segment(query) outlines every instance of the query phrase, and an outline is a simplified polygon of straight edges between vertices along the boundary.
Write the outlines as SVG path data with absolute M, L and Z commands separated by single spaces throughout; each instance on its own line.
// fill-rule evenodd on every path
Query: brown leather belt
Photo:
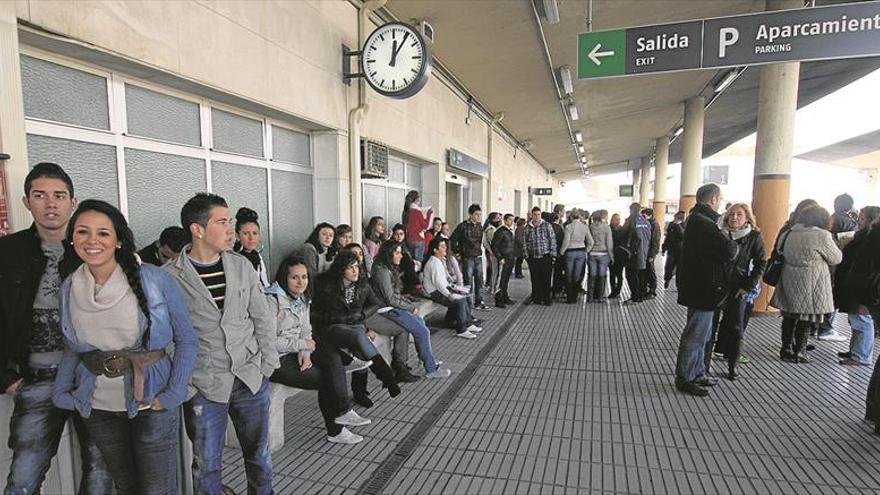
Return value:
M 123 376 L 129 373 L 133 373 L 134 397 L 137 402 L 143 401 L 144 379 L 144 370 L 164 357 L 165 353 L 164 349 L 150 351 L 131 351 L 127 350 L 113 351 L 103 351 L 97 350 L 81 354 L 81 360 L 88 370 L 98 376 L 103 375 L 112 378 Z

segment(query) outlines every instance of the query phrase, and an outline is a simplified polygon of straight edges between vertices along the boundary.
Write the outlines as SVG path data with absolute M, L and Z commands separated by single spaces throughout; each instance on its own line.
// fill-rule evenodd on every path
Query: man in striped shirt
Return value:
M 558 248 L 554 231 L 551 224 L 542 220 L 540 207 L 536 206 L 531 211 L 532 220 L 526 225 L 526 243 L 527 261 L 529 266 L 532 289 L 532 302 L 548 306 L 552 305 L 551 283 L 554 263 Z
M 233 221 L 224 198 L 212 194 L 200 193 L 186 203 L 181 212 L 181 223 L 192 235 L 193 244 L 185 247 L 178 260 L 163 267 L 175 277 L 186 299 L 192 322 L 199 338 L 200 348 L 190 388 L 189 400 L 184 404 L 184 416 L 188 435 L 193 443 L 193 482 L 195 494 L 222 492 L 222 455 L 228 418 L 231 417 L 241 446 L 248 480 L 248 493 L 267 494 L 272 493 L 272 469 L 268 446 L 269 389 L 268 378 L 280 364 L 276 349 L 276 319 L 270 310 L 253 266 L 246 258 L 231 251 L 233 239 Z

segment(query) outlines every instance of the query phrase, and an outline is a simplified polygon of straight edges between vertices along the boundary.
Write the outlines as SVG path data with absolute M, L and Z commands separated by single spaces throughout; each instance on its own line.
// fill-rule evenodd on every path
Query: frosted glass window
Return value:
M 180 209 L 196 193 L 206 191 L 206 173 L 204 160 L 179 156 L 132 149 L 125 149 L 125 156 L 129 223 L 134 233 L 137 246 L 141 248 L 157 239 L 163 229 L 169 226 L 180 225 Z
M 284 128 L 272 126 L 272 135 L 273 160 L 307 166 L 311 166 L 310 155 L 310 139 L 308 134 L 292 131 Z
M 52 162 L 58 164 L 66 171 L 73 181 L 75 195 L 79 200 L 92 199 L 100 199 L 119 207 L 117 174 L 116 149 L 112 146 L 34 135 L 27 135 L 28 156 L 31 167 L 41 162 Z
M 404 172 L 405 166 L 404 162 L 394 159 L 389 158 L 388 165 L 388 177 L 391 181 L 399 183 L 404 183 Z
M 259 157 L 264 157 L 262 127 L 262 122 L 235 114 L 216 109 L 212 109 L 213 150 L 223 151 Z
M 25 116 L 99 129 L 109 129 L 109 115 L 107 81 L 104 77 L 28 56 L 22 54 L 21 59 L 22 80 Z
M 387 189 L 387 204 L 388 216 L 386 219 L 389 226 L 401 222 L 405 197 L 407 191 L 404 189 L 389 187 Z M 392 220 L 388 220 L 389 217 Z
M 422 182 L 421 179 L 421 169 L 418 165 L 406 164 L 406 171 L 407 175 L 406 179 L 406 183 L 411 189 L 420 190 Z
M 212 176 L 213 192 L 225 198 L 230 210 L 230 217 L 234 218 L 237 211 L 240 207 L 248 207 L 258 213 L 263 249 L 261 253 L 266 265 L 271 266 L 270 255 L 270 244 L 268 222 L 268 199 L 267 170 L 254 167 L 214 161 L 212 165 Z
M 171 142 L 197 146 L 201 145 L 200 130 L 200 112 L 198 103 L 192 102 L 153 91 L 133 85 L 125 84 L 128 134 L 158 139 Z
M 386 208 L 386 186 L 364 183 L 363 186 L 362 197 L 363 195 L 363 218 L 365 222 L 374 216 L 380 216 L 385 218 L 389 227 L 393 225 L 398 220 L 388 220 Z
M 286 256 L 302 245 L 310 233 L 315 223 L 313 208 L 312 175 L 276 170 L 272 170 L 272 206 L 274 227 L 271 250 L 271 257 L 274 263 L 270 264 L 273 275 L 278 265 Z

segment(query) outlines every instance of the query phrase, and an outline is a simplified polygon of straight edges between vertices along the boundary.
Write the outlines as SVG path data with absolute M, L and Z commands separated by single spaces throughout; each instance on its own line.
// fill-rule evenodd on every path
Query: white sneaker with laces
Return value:
M 365 439 L 361 436 L 353 433 L 346 428 L 344 426 L 341 431 L 338 435 L 334 436 L 328 436 L 327 438 L 329 442 L 334 443 L 351 445 L 359 443 Z
M 430 378 L 448 378 L 451 374 L 451 370 L 447 368 L 442 368 L 438 367 L 435 371 L 426 374 L 425 377 Z
M 847 340 L 847 338 L 836 331 L 832 330 L 826 334 L 820 335 L 816 338 L 821 341 L 838 342 L 843 342 Z
M 360 416 L 357 412 L 352 409 L 346 413 L 336 418 L 335 418 L 334 422 L 338 425 L 349 426 L 363 426 L 371 424 L 371 420 Z
M 469 325 L 466 330 L 474 334 L 482 332 L 483 329 L 482 328 L 475 325 Z
M 465 331 L 460 333 L 456 333 L 456 337 L 458 337 L 468 339 L 475 339 L 477 335 L 475 335 L 469 331 Z

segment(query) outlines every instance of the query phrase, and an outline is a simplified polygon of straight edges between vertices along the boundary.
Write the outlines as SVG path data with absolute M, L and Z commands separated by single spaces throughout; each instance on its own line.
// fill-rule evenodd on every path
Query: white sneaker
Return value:
M 352 409 L 346 413 L 334 419 L 335 424 L 339 425 L 348 426 L 363 426 L 371 424 L 371 420 L 366 418 L 362 417 Z
M 838 342 L 843 342 L 848 339 L 834 330 L 832 330 L 826 334 L 817 336 L 817 339 L 821 341 Z
M 475 339 L 477 335 L 475 335 L 469 331 L 465 331 L 460 333 L 456 333 L 456 337 L 458 337 L 468 339 Z
M 361 442 L 365 439 L 361 436 L 350 432 L 347 428 L 343 427 L 341 431 L 338 435 L 334 436 L 328 436 L 327 438 L 329 442 L 333 443 L 353 445 Z
M 362 370 L 369 368 L 373 364 L 371 360 L 363 361 L 353 356 L 351 363 L 345 367 L 346 373 L 350 373 Z
M 483 329 L 482 328 L 475 325 L 469 325 L 466 330 L 474 334 L 482 332 Z
M 439 369 L 440 366 L 442 366 L 443 362 L 444 361 L 438 360 L 436 360 L 435 363 Z
M 426 374 L 425 377 L 430 378 L 448 378 L 451 374 L 451 370 L 447 368 L 442 368 L 438 367 L 435 371 Z

